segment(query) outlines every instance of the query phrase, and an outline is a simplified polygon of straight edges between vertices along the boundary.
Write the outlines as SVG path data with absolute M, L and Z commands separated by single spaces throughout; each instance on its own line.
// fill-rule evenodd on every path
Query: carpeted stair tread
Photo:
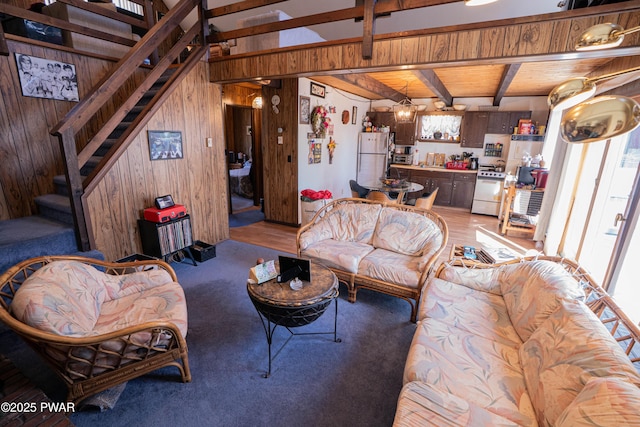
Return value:
M 58 194 L 47 194 L 39 196 L 34 199 L 39 211 L 40 215 L 45 217 L 71 225 L 73 224 L 73 220 L 70 201 L 68 197 Z
M 0 272 L 4 272 L 9 267 L 25 259 L 45 255 L 77 253 L 77 246 L 73 228 L 66 224 L 39 216 L 30 216 L 0 222 Z

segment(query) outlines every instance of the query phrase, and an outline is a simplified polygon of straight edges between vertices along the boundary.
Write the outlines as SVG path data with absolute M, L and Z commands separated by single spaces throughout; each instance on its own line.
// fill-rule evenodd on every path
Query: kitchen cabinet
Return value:
M 396 123 L 393 112 L 368 112 L 367 114 L 374 126 L 383 126 L 381 125 L 389 126 L 391 132 L 395 132 L 395 139 L 394 141 L 396 145 L 414 145 L 415 143 L 416 123 Z
M 456 207 L 471 209 L 475 188 L 476 178 L 476 174 L 460 173 L 453 173 L 453 185 L 451 202 L 451 206 Z
M 486 133 L 495 134 L 512 134 L 514 127 L 518 126 L 520 119 L 531 119 L 531 111 L 513 111 L 509 112 L 505 111 L 506 112 L 489 112 L 489 118 Z
M 467 148 L 482 148 L 484 143 L 484 137 L 487 132 L 487 129 L 489 121 L 489 113 L 485 111 L 479 111 L 477 112 L 466 112 L 462 123 L 461 136 L 461 141 L 460 146 Z

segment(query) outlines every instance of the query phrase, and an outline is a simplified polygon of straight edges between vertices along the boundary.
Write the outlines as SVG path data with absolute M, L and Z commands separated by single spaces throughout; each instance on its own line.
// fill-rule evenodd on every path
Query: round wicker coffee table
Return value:
M 272 356 L 271 345 L 274 332 L 279 325 L 285 327 L 291 334 L 278 352 L 283 348 L 294 335 L 334 334 L 334 342 L 342 341 L 337 338 L 338 290 L 338 280 L 334 273 L 326 267 L 316 263 L 310 262 L 311 281 L 303 281 L 302 289 L 296 290 L 291 288 L 289 282 L 278 283 L 275 279 L 259 284 L 247 283 L 247 292 L 261 319 L 267 338 L 269 357 L 269 363 L 268 372 L 263 376 L 267 378 L 271 375 Z M 294 333 L 290 328 L 303 326 L 312 323 L 323 314 L 334 299 L 335 301 L 334 331 L 327 332 Z

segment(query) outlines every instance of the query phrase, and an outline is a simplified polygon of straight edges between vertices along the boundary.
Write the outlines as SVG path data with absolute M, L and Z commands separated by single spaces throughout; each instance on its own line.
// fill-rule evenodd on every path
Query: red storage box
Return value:
M 458 161 L 454 162 L 447 162 L 446 164 L 446 168 L 449 169 L 464 170 L 468 168 L 468 164 L 463 162 L 459 162 Z
M 179 218 L 186 216 L 186 210 L 184 206 L 177 204 L 171 207 L 163 209 L 159 209 L 155 207 L 147 208 L 144 211 L 144 219 L 151 222 L 162 223 L 170 221 Z

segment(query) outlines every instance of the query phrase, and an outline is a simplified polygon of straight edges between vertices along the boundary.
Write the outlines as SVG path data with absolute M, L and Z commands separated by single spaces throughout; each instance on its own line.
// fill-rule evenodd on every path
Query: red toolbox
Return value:
M 184 206 L 177 204 L 171 207 L 163 209 L 159 209 L 155 207 L 146 208 L 144 211 L 144 219 L 151 222 L 162 223 L 170 221 L 179 218 L 186 216 L 186 210 Z

